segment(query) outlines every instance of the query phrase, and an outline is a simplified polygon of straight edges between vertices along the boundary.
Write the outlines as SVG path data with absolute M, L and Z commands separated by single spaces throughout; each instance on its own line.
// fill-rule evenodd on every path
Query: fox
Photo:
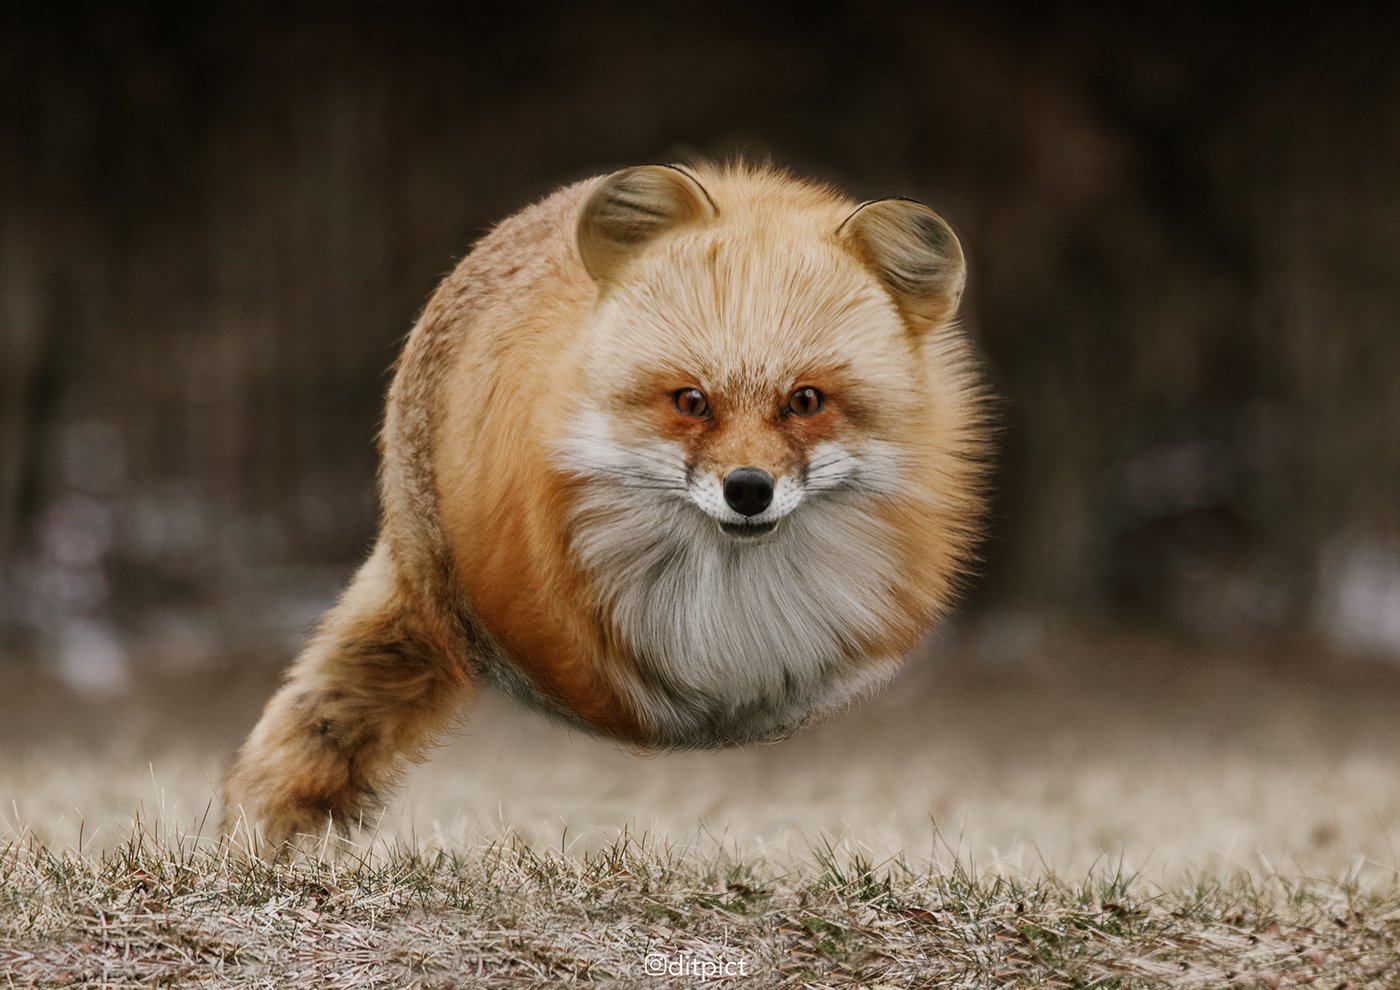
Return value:
M 972 344 L 956 316 L 967 278 L 963 250 L 950 225 L 925 204 L 901 197 L 858 202 L 835 188 L 765 164 L 640 165 L 566 186 L 493 227 L 435 290 L 407 339 L 395 367 L 379 441 L 381 521 L 373 550 L 291 667 L 224 777 L 224 830 L 266 851 L 364 823 L 485 687 L 491 686 L 571 726 L 643 751 L 721 747 L 781 738 L 872 693 L 890 678 L 957 597 L 972 567 L 985 515 L 989 397 Z

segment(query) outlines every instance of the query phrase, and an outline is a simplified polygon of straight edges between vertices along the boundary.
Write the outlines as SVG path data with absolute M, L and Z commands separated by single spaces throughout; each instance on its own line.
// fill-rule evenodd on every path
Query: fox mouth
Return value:
M 772 533 L 777 529 L 780 520 L 764 522 L 718 522 L 719 527 L 725 534 L 740 540 L 754 540 Z

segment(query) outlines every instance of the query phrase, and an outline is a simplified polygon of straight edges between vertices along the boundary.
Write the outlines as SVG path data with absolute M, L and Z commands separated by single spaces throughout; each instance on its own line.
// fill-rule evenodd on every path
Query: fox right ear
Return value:
M 583 205 L 577 225 L 577 244 L 585 269 L 600 284 L 612 281 L 628 261 L 659 235 L 680 225 L 714 217 L 718 211 L 708 193 L 690 173 L 676 166 L 650 165 L 624 169 L 606 177 Z
M 884 199 L 863 204 L 843 222 L 836 235 L 883 283 L 914 324 L 924 329 L 936 329 L 954 316 L 966 281 L 964 256 L 956 235 L 937 213 L 917 201 L 905 199 Z

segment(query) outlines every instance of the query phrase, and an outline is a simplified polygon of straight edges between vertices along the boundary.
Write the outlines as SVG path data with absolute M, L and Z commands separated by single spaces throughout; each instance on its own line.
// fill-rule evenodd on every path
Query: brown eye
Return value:
M 699 418 L 707 416 L 709 411 L 708 400 L 702 391 L 693 388 L 679 390 L 673 394 L 673 404 L 676 410 L 683 416 Z
M 790 397 L 788 408 L 793 414 L 804 417 L 810 417 L 821 411 L 824 406 L 824 396 L 818 389 L 811 387 L 803 387 L 794 390 Z

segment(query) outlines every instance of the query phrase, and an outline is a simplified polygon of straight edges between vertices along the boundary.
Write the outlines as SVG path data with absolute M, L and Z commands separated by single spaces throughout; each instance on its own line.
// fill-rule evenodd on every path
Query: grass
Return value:
M 405 843 L 348 846 L 274 864 L 250 860 L 192 834 L 136 822 L 123 842 L 99 852 L 54 847 L 27 833 L 0 844 L 0 987 L 450 988 L 555 986 L 972 987 L 1380 987 L 1400 985 L 1400 887 L 1361 886 L 1353 879 L 1183 878 L 1166 886 L 1098 867 L 1083 877 L 1014 877 L 982 871 L 949 850 L 945 863 L 873 862 L 857 850 L 826 844 L 779 868 L 765 860 L 739 858 L 708 838 L 684 845 L 624 831 L 594 852 L 543 851 L 509 835 L 468 850 L 415 848 Z M 666 964 L 686 975 L 656 975 Z
M 83 696 L 41 676 L 13 675 L 0 695 L 0 987 L 448 988 L 557 986 L 918 987 L 1400 988 L 1400 721 L 1400 672 L 1367 668 L 1299 666 L 1072 641 L 1049 659 L 993 671 L 926 662 L 869 704 L 775 746 L 638 757 L 563 729 L 488 695 L 460 737 L 412 776 L 373 836 L 354 846 L 319 846 L 291 863 L 249 862 L 208 840 L 197 823 L 226 761 L 275 685 L 276 669 L 140 679 L 123 696 Z M 684 976 L 647 972 L 661 963 L 688 967 Z

